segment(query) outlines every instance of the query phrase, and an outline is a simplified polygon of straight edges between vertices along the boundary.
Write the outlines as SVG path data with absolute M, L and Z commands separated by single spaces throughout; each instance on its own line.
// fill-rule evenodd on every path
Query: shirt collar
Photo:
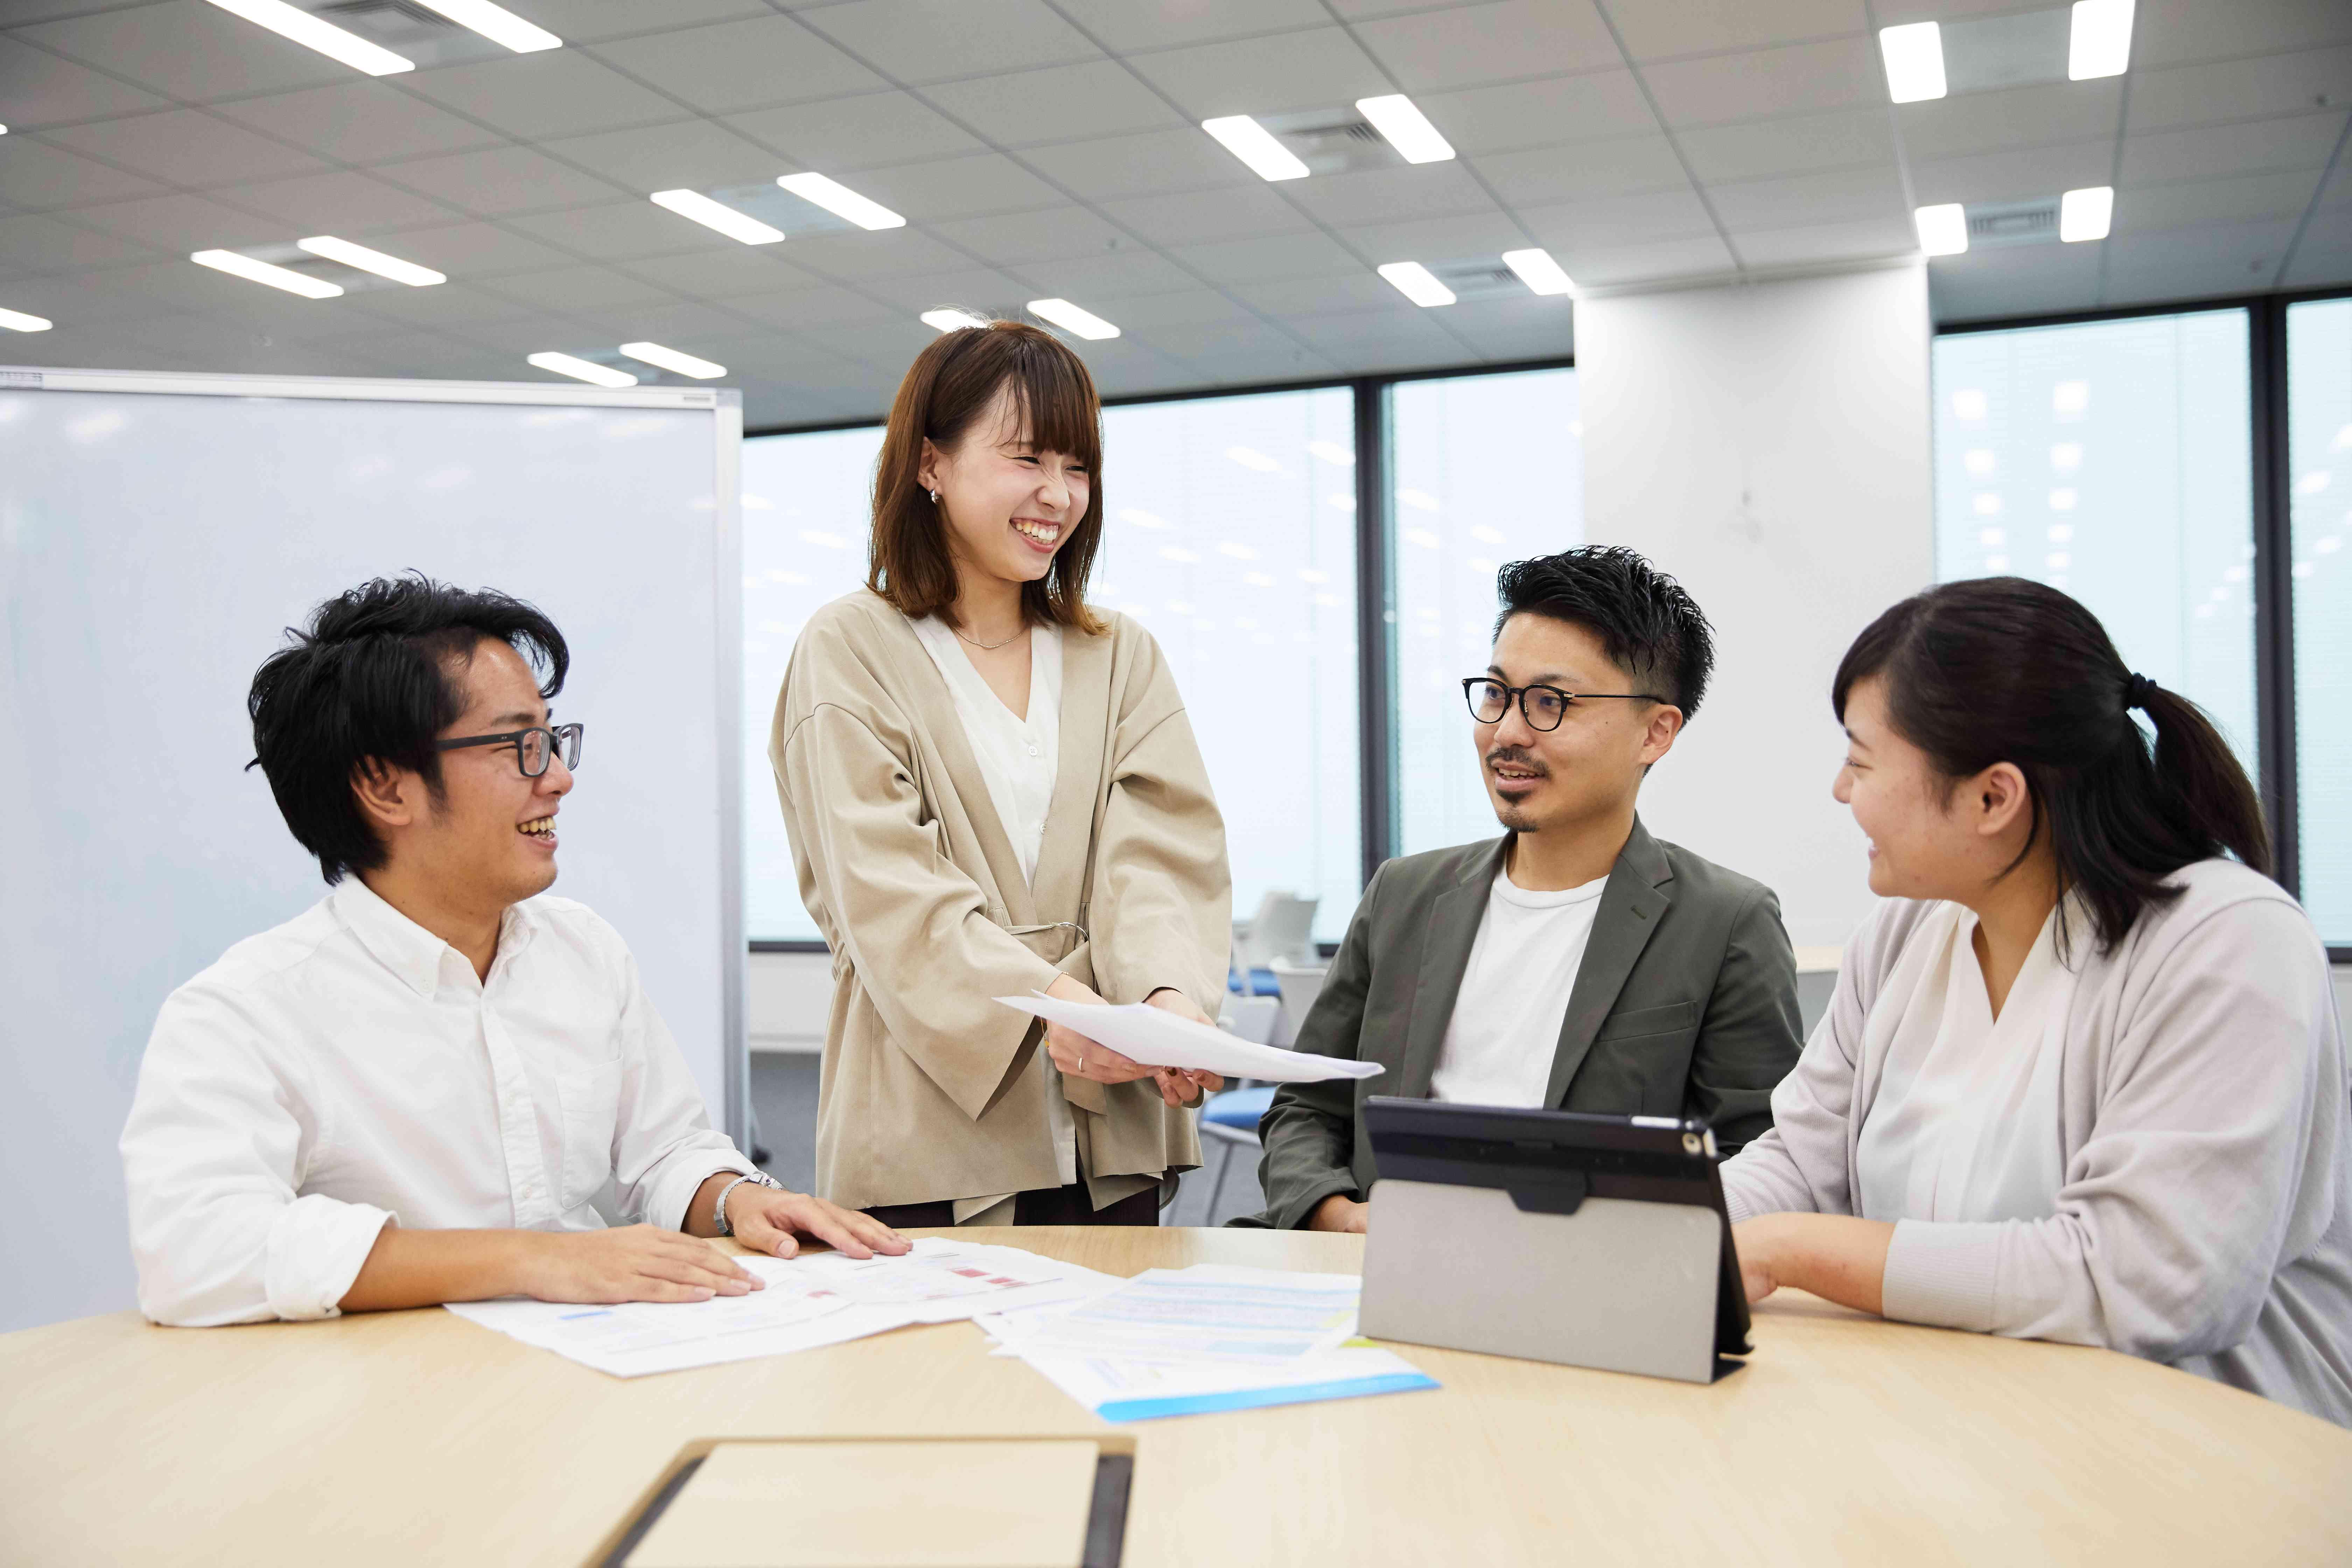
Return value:
M 348 876 L 329 897 L 336 916 L 374 957 L 420 996 L 430 1000 L 436 993 L 445 961 L 453 957 L 462 965 L 467 962 L 447 942 L 408 918 L 354 876 Z M 501 960 L 521 950 L 535 929 L 536 920 L 524 904 L 509 905 L 501 917 L 499 955 Z

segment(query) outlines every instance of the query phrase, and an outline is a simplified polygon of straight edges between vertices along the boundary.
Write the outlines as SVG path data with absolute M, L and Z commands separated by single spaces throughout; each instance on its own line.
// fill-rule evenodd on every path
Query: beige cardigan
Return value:
M 1065 630 L 1059 765 L 1034 886 L 1024 880 L 944 681 L 905 616 L 863 589 L 818 610 L 797 641 L 777 705 L 770 751 L 803 900 L 832 950 L 834 988 L 821 1077 L 815 1191 L 853 1208 L 974 1197 L 1058 1185 L 1038 1025 L 991 998 L 1030 994 L 1066 973 L 1118 1004 L 1173 986 L 1214 1016 L 1225 987 L 1232 904 L 1223 824 L 1176 687 L 1156 643 L 1135 621 L 1114 614 L 1103 636 Z M 1097 1208 L 1199 1164 L 1192 1114 L 1166 1107 L 1150 1080 L 1107 1087 L 1074 1079 L 1063 1086 L 1076 1124 L 1079 1163 Z
M 2095 1344 L 2172 1364 L 2352 1426 L 2352 1090 L 2325 951 L 2305 914 L 2275 883 L 2232 861 L 2192 863 L 2168 879 L 2180 896 L 2146 910 L 2113 951 L 2102 954 L 2085 929 L 2073 932 L 2077 979 L 2065 1022 L 2058 1129 L 2063 1173 L 2047 1218 L 1897 1223 L 1883 1280 L 1888 1318 L 2004 1335 Z M 1890 900 L 1847 945 L 1832 1006 L 1771 1100 L 1775 1126 L 1720 1168 L 1731 1218 L 1790 1210 L 1852 1214 L 1861 1126 L 1880 1105 L 1887 1046 L 1903 1000 L 1886 987 L 1905 946 L 1937 905 Z

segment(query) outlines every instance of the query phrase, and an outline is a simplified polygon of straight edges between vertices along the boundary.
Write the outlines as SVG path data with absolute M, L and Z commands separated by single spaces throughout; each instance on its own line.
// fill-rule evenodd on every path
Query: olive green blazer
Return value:
M 1769 888 L 1652 837 L 1637 819 L 1604 887 L 1552 1061 L 1546 1103 L 1554 1110 L 1697 1118 L 1709 1121 L 1726 1155 L 1771 1125 L 1770 1091 L 1796 1063 L 1801 1046 L 1793 952 Z M 1367 1197 L 1377 1175 L 1360 1107 L 1369 1095 L 1426 1098 L 1492 885 L 1511 837 L 1389 860 L 1368 887 L 1295 1048 L 1383 1063 L 1378 1079 L 1284 1086 L 1261 1123 L 1265 1214 L 1233 1223 L 1296 1228 L 1332 1193 Z
M 831 949 L 833 989 L 820 1085 L 815 1191 L 853 1208 L 983 1196 L 1059 1185 L 1038 1024 L 992 998 L 1031 994 L 1067 973 L 1118 1004 L 1173 986 L 1215 1017 L 1226 985 L 1232 903 L 1223 823 L 1176 686 L 1156 643 L 1135 621 L 1114 614 L 1099 637 L 1065 628 L 1058 771 L 1034 884 L 1024 880 L 944 680 L 904 616 L 863 589 L 818 610 L 797 641 L 776 706 L 770 752 L 803 900 Z M 1199 1164 L 1192 1113 L 1167 1107 L 1150 1079 L 1113 1086 L 1062 1079 L 1076 1124 L 1080 1166 L 1097 1208 Z

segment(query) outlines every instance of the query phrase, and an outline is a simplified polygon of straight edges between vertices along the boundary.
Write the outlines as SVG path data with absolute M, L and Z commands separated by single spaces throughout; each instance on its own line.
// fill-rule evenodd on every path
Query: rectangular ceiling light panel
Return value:
M 48 319 L 0 308 L 0 328 L 23 332 L 34 332 L 50 330 L 53 324 Z
M 712 379 L 726 374 L 726 366 L 654 342 L 640 341 L 619 345 L 619 353 L 646 363 L 696 379 Z
M 1408 261 L 1380 265 L 1376 271 L 1414 304 L 1426 308 L 1451 305 L 1456 301 L 1456 295 L 1421 264 Z
M 2062 197 L 2059 220 L 2059 238 L 2064 242 L 2094 241 L 2105 238 L 2110 231 L 2114 197 L 2113 187 L 2102 186 L 2066 191 Z
M 778 242 L 785 237 L 784 232 L 691 189 L 674 189 L 652 193 L 648 198 L 658 205 L 745 244 L 759 245 Z
M 990 324 L 988 319 L 972 312 L 952 308 L 940 308 L 922 312 L 919 321 L 941 332 L 970 327 L 984 327 Z
M 1310 172 L 1307 164 L 1255 119 L 1243 115 L 1210 119 L 1202 122 L 1202 128 L 1262 178 L 1271 182 L 1306 177 Z
M 329 235 L 299 238 L 296 243 L 303 251 L 414 287 L 427 287 L 446 282 L 446 274 Z
M 1940 32 L 1937 23 L 1931 21 L 1881 28 L 1879 38 L 1892 102 L 1903 103 L 1945 98 L 1948 89 Z
M 561 47 L 562 39 L 488 0 L 416 0 L 422 5 L 515 52 L 532 52 Z
M 1454 159 L 1456 151 L 1406 96 L 1400 94 L 1356 100 L 1356 107 L 1408 163 L 1417 164 Z
M 1565 295 L 1573 292 L 1573 281 L 1547 249 L 1529 248 L 1504 252 L 1501 259 L 1537 295 Z
M 2123 75 L 2128 66 L 2135 10 L 2134 0 L 2077 0 L 2073 6 L 2068 64 L 2068 78 L 2075 81 Z
M 416 63 L 281 0 L 209 0 L 213 5 L 373 77 L 414 70 Z
M 618 388 L 638 384 L 638 378 L 625 372 L 561 353 L 544 352 L 527 355 L 527 362 L 535 367 L 604 387 Z
M 1030 300 L 1025 308 L 1033 314 L 1090 341 L 1113 339 L 1120 336 L 1120 328 L 1060 297 Z
M 777 185 L 868 231 L 905 226 L 907 220 L 900 215 L 820 174 L 805 173 L 778 177 Z
M 1957 203 L 1923 206 L 1915 209 L 1915 220 L 1921 248 L 1927 257 L 1963 254 L 1969 247 L 1968 224 L 1964 205 Z
M 340 296 L 345 291 L 340 285 L 224 249 L 209 249 L 192 253 L 190 259 L 208 268 L 315 300 Z

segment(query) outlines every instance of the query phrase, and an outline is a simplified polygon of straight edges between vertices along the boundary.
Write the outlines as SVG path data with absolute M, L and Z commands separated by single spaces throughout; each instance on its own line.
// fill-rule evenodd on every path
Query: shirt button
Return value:
M 1034 744 L 1031 744 L 1027 748 L 1028 754 L 1034 757 L 1040 755 L 1040 748 Z

